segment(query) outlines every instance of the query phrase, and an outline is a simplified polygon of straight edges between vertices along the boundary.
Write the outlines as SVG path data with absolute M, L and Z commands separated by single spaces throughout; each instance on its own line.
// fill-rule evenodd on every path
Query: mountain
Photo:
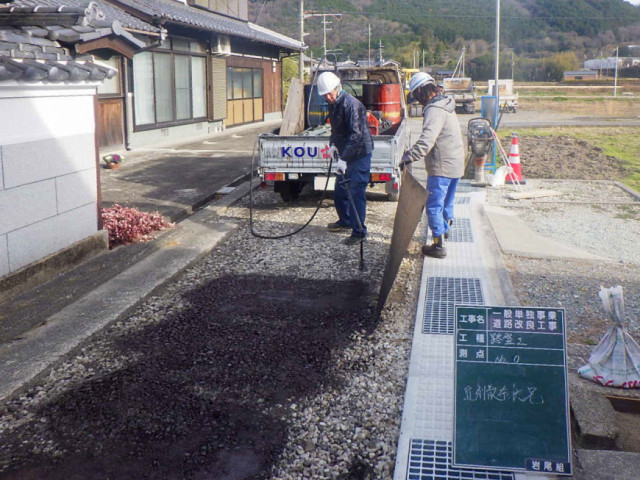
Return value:
M 378 57 L 381 43 L 384 58 L 393 58 L 400 61 L 406 66 L 422 62 L 423 55 L 426 64 L 450 65 L 455 62 L 462 46 L 466 46 L 469 62 L 492 53 L 495 34 L 495 0 L 305 0 L 305 12 L 342 14 L 342 18 L 325 17 L 327 46 L 329 50 L 339 49 L 355 58 Z M 640 6 L 635 6 L 623 0 L 501 0 L 501 50 L 511 52 L 518 58 L 540 58 L 571 51 L 580 59 L 611 55 L 617 45 L 628 43 L 640 44 Z M 299 2 L 292 0 L 250 0 L 250 20 L 295 38 L 299 38 Z M 323 17 L 315 16 L 305 19 L 305 31 L 311 33 L 304 38 L 314 56 L 323 56 Z

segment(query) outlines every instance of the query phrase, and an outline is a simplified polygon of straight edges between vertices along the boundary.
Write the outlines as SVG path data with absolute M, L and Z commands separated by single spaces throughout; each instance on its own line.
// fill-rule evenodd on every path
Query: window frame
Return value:
M 193 102 L 194 98 L 193 57 L 203 58 L 205 67 L 201 84 L 204 88 L 203 94 L 206 104 L 207 92 L 207 79 L 206 66 L 208 57 L 203 44 L 200 48 L 195 48 L 193 44 L 198 43 L 191 39 L 173 37 L 164 42 L 160 47 L 148 51 L 151 56 L 153 92 L 151 96 L 153 100 L 153 123 L 136 124 L 136 101 L 135 82 L 131 82 L 134 96 L 133 107 L 133 131 L 145 131 L 169 127 L 202 122 L 208 120 L 208 108 L 205 104 L 204 115 L 194 118 L 194 107 Z M 156 55 L 169 55 L 169 71 L 167 75 L 170 82 L 171 98 L 171 120 L 163 121 L 158 121 L 158 110 L 156 80 Z M 178 115 L 176 88 L 176 69 L 177 57 L 188 58 L 189 92 L 187 96 L 189 104 L 189 118 L 177 119 Z M 181 45 L 178 49 L 174 48 L 174 43 Z M 136 74 L 135 69 L 132 68 L 132 74 Z M 184 47 L 186 41 L 187 48 Z

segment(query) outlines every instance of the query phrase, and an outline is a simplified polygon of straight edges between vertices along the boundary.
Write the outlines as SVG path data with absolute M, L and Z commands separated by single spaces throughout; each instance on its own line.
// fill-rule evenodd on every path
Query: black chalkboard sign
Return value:
M 564 309 L 524 307 L 456 306 L 455 398 L 453 466 L 536 472 L 560 475 L 571 474 L 571 454 L 567 386 L 565 323 Z

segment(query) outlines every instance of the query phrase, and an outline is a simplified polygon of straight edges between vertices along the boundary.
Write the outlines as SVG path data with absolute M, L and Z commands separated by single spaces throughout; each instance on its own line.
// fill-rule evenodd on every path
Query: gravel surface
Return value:
M 223 219 L 242 225 L 224 243 L 129 315 L 88 342 L 81 351 L 24 394 L 0 406 L 0 477 L 4 479 L 279 479 L 370 480 L 392 477 L 422 260 L 413 247 L 405 260 L 380 322 L 372 316 L 396 207 L 374 192 L 368 206 L 369 239 L 365 247 L 368 271 L 358 271 L 358 248 L 341 245 L 342 235 L 329 234 L 323 226 L 336 219 L 331 202 L 327 202 L 306 232 L 283 240 L 258 240 L 247 232 L 248 198 L 229 210 Z M 640 320 L 640 287 L 638 283 L 639 211 L 625 191 L 607 182 L 529 182 L 527 187 L 563 191 L 562 197 L 514 201 L 506 198 L 512 188 L 488 189 L 488 203 L 514 209 L 537 231 L 605 257 L 595 261 L 529 259 L 511 256 L 505 258 L 517 298 L 523 305 L 564 306 L 569 322 L 569 341 L 594 345 L 608 325 L 597 297 L 599 286 L 623 285 L 629 328 L 637 336 Z M 261 233 L 273 235 L 294 230 L 310 217 L 319 197 L 303 193 L 300 202 L 286 205 L 271 191 L 257 191 L 254 227 Z M 556 148 L 556 160 L 538 166 L 531 150 L 523 158 L 523 172 L 544 171 L 552 178 L 564 171 L 595 181 L 596 164 L 578 173 L 576 159 L 595 153 L 565 142 L 565 148 L 575 155 L 570 168 L 559 160 L 572 158 L 552 143 L 539 146 L 544 152 Z
M 336 218 L 331 202 L 326 202 L 311 227 L 299 235 L 281 240 L 258 240 L 250 235 L 247 228 L 247 199 L 229 210 L 224 220 L 243 225 L 226 242 L 132 314 L 88 343 L 79 355 L 53 370 L 46 381 L 0 409 L 0 475 L 3 479 L 170 478 L 371 479 L 392 477 L 411 339 L 420 255 L 410 254 L 402 264 L 397 284 L 379 323 L 372 316 L 391 233 L 395 204 L 383 201 L 383 194 L 372 194 L 369 204 L 369 239 L 365 247 L 367 272 L 358 271 L 359 248 L 342 245 L 344 235 L 327 233 L 325 225 Z M 256 195 L 256 230 L 271 235 L 292 231 L 309 218 L 319 198 L 311 194 L 294 205 L 285 205 L 273 192 L 259 191 Z
M 522 191 L 553 190 L 562 195 L 530 199 L 510 200 L 509 195 L 516 192 L 515 185 L 487 189 L 487 203 L 514 210 L 531 228 L 541 234 L 572 246 L 577 247 L 603 258 L 599 261 L 534 259 L 514 256 L 505 257 L 516 296 L 524 305 L 561 306 L 565 309 L 568 321 L 568 341 L 581 344 L 596 345 L 610 324 L 604 313 L 598 294 L 600 286 L 609 287 L 619 285 L 623 287 L 626 311 L 626 326 L 635 338 L 640 339 L 640 193 L 634 195 L 613 181 L 622 177 L 627 171 L 616 159 L 603 154 L 601 150 L 584 141 L 562 136 L 558 137 L 520 137 L 519 142 L 522 169 L 526 184 L 522 186 Z M 503 145 L 509 150 L 509 139 Z

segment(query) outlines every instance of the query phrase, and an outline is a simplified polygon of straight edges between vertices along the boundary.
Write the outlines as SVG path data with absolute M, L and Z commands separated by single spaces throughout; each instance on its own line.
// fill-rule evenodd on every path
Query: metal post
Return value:
M 496 98 L 496 110 L 495 114 L 496 120 L 498 113 L 500 104 L 499 91 L 499 59 L 500 37 L 500 0 L 496 0 L 496 16 L 495 39 L 495 74 L 494 95 Z M 493 126 L 495 129 L 495 120 Z
M 614 85 L 613 96 L 616 97 L 617 90 L 617 86 L 618 66 L 618 59 L 619 47 L 616 47 L 616 61 L 615 66 L 614 81 Z
M 299 0 L 299 10 L 300 8 L 299 17 L 300 37 L 300 41 L 304 46 L 304 0 Z M 299 56 L 299 77 L 301 82 L 304 83 L 304 68 L 303 51 L 300 51 Z

